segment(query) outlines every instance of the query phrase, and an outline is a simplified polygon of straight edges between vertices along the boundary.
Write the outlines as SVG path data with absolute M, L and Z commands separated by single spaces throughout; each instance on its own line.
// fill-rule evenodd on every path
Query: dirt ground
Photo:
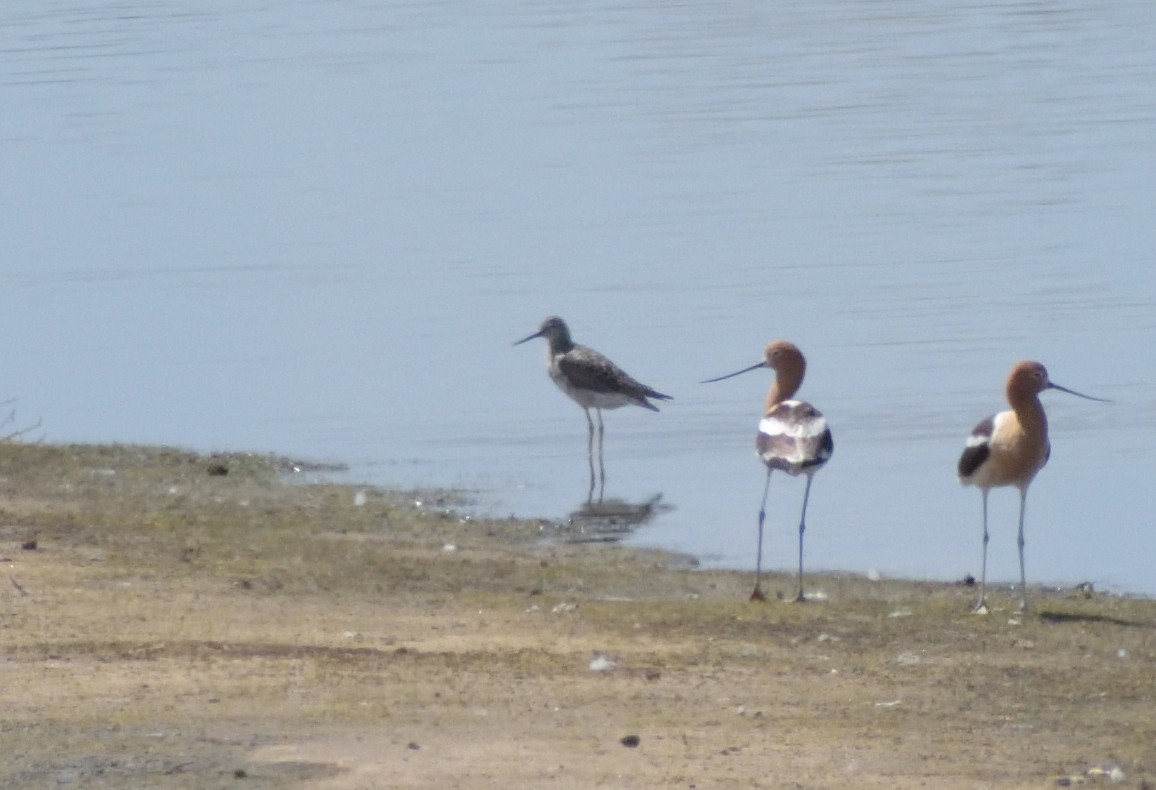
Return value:
M 1091 786 L 1156 787 L 1156 601 L 1077 591 L 1032 590 L 1033 612 L 1018 617 L 1010 590 L 996 590 L 989 616 L 968 614 L 976 590 L 965 586 L 828 574 L 811 577 L 807 603 L 748 603 L 751 574 L 697 571 L 676 555 L 549 539 L 550 524 L 463 518 L 446 496 L 302 481 L 314 476 L 280 459 L 237 455 L 206 457 L 160 448 L 0 444 L 0 769 L 0 787 L 172 788 L 909 787 L 950 788 Z M 792 580 L 772 574 L 767 591 L 788 592 Z

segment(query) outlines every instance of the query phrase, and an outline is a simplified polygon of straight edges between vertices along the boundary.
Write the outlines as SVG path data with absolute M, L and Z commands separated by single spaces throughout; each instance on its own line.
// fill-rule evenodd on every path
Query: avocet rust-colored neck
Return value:
M 766 408 L 768 412 L 781 402 L 791 399 L 801 386 L 805 374 L 806 364 L 805 359 L 796 346 L 786 341 L 775 341 L 768 345 L 765 352 L 765 364 L 776 371 L 776 377 L 767 395 Z
M 1009 375 L 1006 385 L 1006 394 L 1008 402 L 1014 412 L 1021 427 L 1025 433 L 1043 436 L 1047 435 L 1048 426 L 1047 417 L 1039 398 L 1039 394 L 1050 386 L 1046 369 L 1042 364 L 1032 361 L 1024 361 L 1015 365 Z

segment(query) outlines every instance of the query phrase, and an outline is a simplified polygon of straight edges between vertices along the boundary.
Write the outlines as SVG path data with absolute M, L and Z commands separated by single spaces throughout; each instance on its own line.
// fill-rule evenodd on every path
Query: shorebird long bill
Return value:
M 750 371 L 767 367 L 766 361 L 760 361 L 760 362 L 730 374 L 725 375 L 705 380 L 699 383 L 711 383 L 731 378 Z
M 1094 401 L 1103 402 L 1113 402 L 1109 400 L 1082 394 L 1049 381 L 1048 389 L 1055 389 L 1075 396 Z
M 529 341 L 543 336 L 542 331 L 538 331 L 520 340 L 514 342 L 513 345 L 519 345 Z

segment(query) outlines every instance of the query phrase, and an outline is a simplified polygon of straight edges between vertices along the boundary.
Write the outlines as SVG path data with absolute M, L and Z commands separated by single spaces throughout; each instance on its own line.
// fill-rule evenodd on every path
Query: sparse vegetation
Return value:
M 43 437 L 38 435 L 42 423 L 40 419 L 33 423 L 21 426 L 18 419 L 14 399 L 0 402 L 0 443 L 32 440 L 37 442 Z M 3 414 L 3 409 L 7 409 L 7 413 Z

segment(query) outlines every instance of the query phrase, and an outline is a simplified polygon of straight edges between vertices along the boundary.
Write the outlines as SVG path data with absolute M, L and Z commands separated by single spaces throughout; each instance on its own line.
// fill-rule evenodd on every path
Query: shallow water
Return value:
M 1106 406 L 1048 392 L 1053 457 L 1030 490 L 1027 533 L 1028 579 L 1156 594 L 1152 483 L 1155 444 L 1156 246 L 1156 20 L 1147 3 L 959 4 L 816 2 L 797 7 L 623 4 L 389 4 L 286 2 L 60 4 L 17 0 L 0 11 L 0 208 L 6 395 L 16 399 L 16 425 L 41 419 L 48 440 L 159 442 L 202 448 L 269 450 L 350 462 L 354 474 L 379 483 L 470 487 L 489 513 L 563 517 L 586 502 L 585 418 L 545 377 L 543 342 L 511 347 L 552 313 L 642 381 L 676 397 L 659 415 L 632 408 L 606 413 L 606 498 L 664 504 L 631 540 L 695 553 L 711 564 L 753 568 L 755 518 L 764 477 L 752 448 L 767 377 L 760 372 L 708 386 L 696 382 L 755 362 L 767 340 L 789 337 L 809 356 L 804 396 L 825 412 L 835 433 L 835 458 L 815 479 L 808 519 L 807 566 L 948 579 L 979 572 L 979 494 L 955 483 L 955 463 L 970 426 L 1002 405 L 1002 381 L 1014 360 L 1040 358 L 1059 384 L 1116 401 Z M 791 568 L 803 481 L 774 477 L 768 509 L 768 565 Z M 1015 491 L 993 493 L 989 576 L 1015 579 Z

